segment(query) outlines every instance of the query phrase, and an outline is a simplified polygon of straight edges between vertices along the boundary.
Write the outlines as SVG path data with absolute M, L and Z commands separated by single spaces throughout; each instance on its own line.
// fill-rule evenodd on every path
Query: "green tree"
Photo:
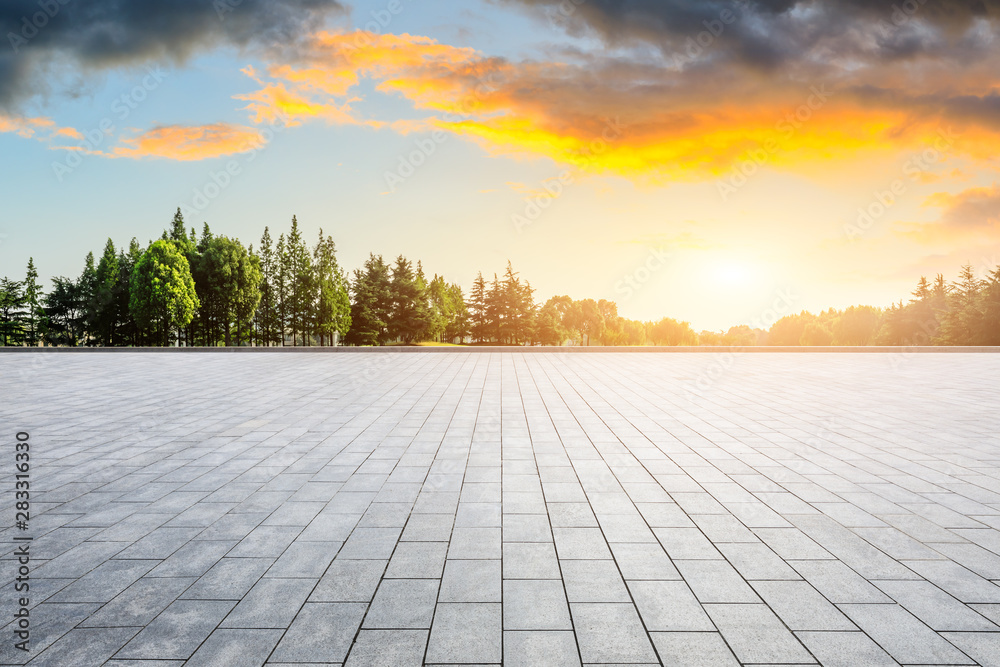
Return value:
M 336 259 L 336 246 L 332 237 L 325 237 L 321 228 L 318 241 L 313 252 L 314 283 L 318 286 L 318 297 L 315 316 L 315 333 L 319 339 L 320 345 L 333 344 L 335 335 L 342 339 L 351 328 L 351 308 L 347 280 Z
M 105 346 L 112 346 L 116 344 L 118 323 L 115 299 L 115 291 L 119 276 L 119 259 L 113 240 L 108 238 L 102 256 L 96 267 L 93 284 L 93 292 L 91 301 L 92 313 L 91 328 L 97 344 Z
M 136 322 L 132 315 L 130 308 L 130 290 L 131 276 L 137 263 L 142 256 L 143 251 L 135 236 L 130 241 L 128 251 L 121 251 L 118 258 L 118 273 L 113 296 L 116 322 L 118 323 L 119 333 L 118 344 L 136 346 L 141 344 L 145 332 Z
M 78 280 L 62 277 L 52 278 L 53 287 L 45 297 L 45 311 L 49 324 L 46 336 L 48 342 L 53 345 L 76 347 L 83 337 L 85 330 L 85 308 Z
M 97 290 L 97 278 L 96 267 L 93 252 L 87 252 L 84 268 L 77 281 L 79 291 L 84 309 L 83 321 L 86 326 L 82 337 L 85 345 L 93 344 L 95 327 L 98 320 L 99 305 L 96 298 Z
M 470 332 L 473 339 L 478 342 L 485 342 L 489 340 L 491 324 L 488 318 L 487 300 L 488 290 L 487 283 L 479 271 L 471 289 L 468 305 L 470 321 Z
M 278 323 L 278 336 L 281 346 L 284 346 L 290 323 L 291 304 L 290 291 L 291 280 L 293 273 L 291 259 L 284 234 L 280 234 L 275 253 L 275 292 L 277 305 Z
M 352 286 L 351 325 L 345 341 L 351 345 L 383 345 L 389 340 L 388 322 L 392 305 L 392 293 L 390 287 L 389 268 L 381 256 L 370 254 L 362 269 L 355 270 Z
M 27 303 L 23 282 L 10 280 L 7 276 L 0 280 L 0 346 L 21 346 L 24 340 L 24 329 L 25 307 Z
M 288 287 L 287 298 L 288 306 L 287 313 L 294 346 L 298 344 L 298 339 L 301 334 L 303 346 L 309 344 L 309 333 L 313 328 L 316 299 L 316 291 L 311 255 L 299 229 L 296 216 L 293 216 L 291 230 L 285 246 Z
M 26 271 L 26 277 L 23 284 L 24 288 L 25 309 L 24 318 L 24 330 L 25 342 L 30 346 L 36 346 L 43 340 L 46 326 L 46 318 L 43 304 L 44 298 L 42 287 L 38 282 L 38 274 L 32 258 L 29 258 Z
M 203 235 L 196 285 L 202 316 L 210 336 L 208 340 L 209 344 L 214 345 L 221 341 L 225 346 L 232 346 L 235 332 L 237 345 L 243 341 L 243 334 L 247 331 L 260 299 L 261 272 L 258 258 L 250 254 L 238 240 L 222 236 L 211 236 L 206 244 Z
M 267 347 L 274 343 L 280 345 L 282 341 L 278 300 L 279 294 L 277 258 L 273 246 L 269 230 L 266 226 L 260 244 L 260 257 L 262 278 L 260 288 L 260 302 L 256 316 L 256 324 L 261 344 Z
M 390 337 L 408 344 L 422 340 L 427 337 L 432 326 L 432 315 L 429 305 L 424 282 L 420 275 L 414 272 L 411 262 L 401 255 L 397 259 L 392 271 L 392 278 L 390 283 L 391 305 L 388 321 L 388 332 Z
M 130 280 L 130 311 L 139 325 L 149 327 L 157 333 L 160 345 L 168 346 L 171 329 L 187 326 L 199 306 L 198 298 L 187 260 L 174 243 L 160 240 L 152 243 L 136 264 Z

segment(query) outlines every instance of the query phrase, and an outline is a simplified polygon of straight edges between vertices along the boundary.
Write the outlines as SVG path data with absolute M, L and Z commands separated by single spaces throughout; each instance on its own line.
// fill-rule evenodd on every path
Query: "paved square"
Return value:
M 3 532 L 0 663 L 43 665 L 520 665 L 1000 665 L 1000 354 L 594 354 L 454 352 L 405 354 L 372 352 L 351 354 L 0 354 Z M 15 650 L 14 536 L 14 434 L 31 433 L 31 653 Z

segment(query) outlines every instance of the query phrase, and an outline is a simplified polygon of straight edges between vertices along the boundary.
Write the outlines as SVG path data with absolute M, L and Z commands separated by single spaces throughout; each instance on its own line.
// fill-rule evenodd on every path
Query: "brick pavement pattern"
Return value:
M 13 647 L 13 446 L 5 446 L 2 467 L 4 513 L 1 664 L 63 665 L 299 665 L 731 665 L 1000 665 L 1000 355 L 719 354 L 543 354 L 458 352 L 453 354 L 251 355 L 10 355 L 0 358 L 0 419 L 5 443 L 20 429 L 32 435 L 31 653 Z

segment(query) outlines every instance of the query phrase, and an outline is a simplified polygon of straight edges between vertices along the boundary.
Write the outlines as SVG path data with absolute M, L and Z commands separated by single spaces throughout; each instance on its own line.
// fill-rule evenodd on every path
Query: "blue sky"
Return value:
M 18 277 L 30 255 L 44 277 L 79 274 L 86 251 L 100 252 L 107 237 L 119 244 L 156 238 L 181 205 L 190 224 L 256 244 L 266 224 L 276 238 L 296 215 L 309 238 L 322 229 L 335 237 L 343 266 L 356 269 L 371 252 L 392 257 L 401 253 L 467 288 L 478 271 L 502 273 L 508 259 L 537 288 L 540 301 L 556 294 L 617 300 L 622 315 L 637 318 L 677 317 L 705 330 L 761 321 L 781 295 L 794 294 L 792 310 L 867 304 L 883 306 L 906 296 L 921 274 L 953 276 L 966 260 L 982 272 L 997 267 L 1000 193 L 996 185 L 995 122 L 987 110 L 999 84 L 985 66 L 960 66 L 975 35 L 995 32 L 995 17 L 971 14 L 964 24 L 926 12 L 892 30 L 938 35 L 904 59 L 888 52 L 897 33 L 878 33 L 880 17 L 830 3 L 826 10 L 870 33 L 878 44 L 807 43 L 771 14 L 752 17 L 798 51 L 784 63 L 753 64 L 759 50 L 734 21 L 679 70 L 673 57 L 705 30 L 678 28 L 684 17 L 657 14 L 659 5 L 636 2 L 633 14 L 617 16 L 612 2 L 584 3 L 562 22 L 548 19 L 559 3 L 523 1 L 452 3 L 410 0 L 375 37 L 384 51 L 349 48 L 349 40 L 390 3 L 383 0 L 325 12 L 319 21 L 296 27 L 296 46 L 233 38 L 229 31 L 239 12 L 263 12 L 258 3 L 238 6 L 194 46 L 167 35 L 161 53 L 114 54 L 113 61 L 36 37 L 19 53 L 0 55 L 0 190 L 0 273 Z M 235 150 L 217 136 L 255 136 L 271 127 L 235 96 L 259 95 L 270 86 L 290 91 L 311 105 L 256 151 Z M 447 112 L 469 91 L 471 72 L 498 71 L 498 82 L 460 125 Z M 760 152 L 783 119 L 813 103 L 806 118 L 774 152 Z M 35 86 L 2 76 L 5 61 L 36 67 Z M 424 145 L 415 173 L 393 188 L 385 179 Z M 342 95 L 317 93 L 316 76 L 327 82 L 357 77 Z M 115 126 L 88 154 L 63 148 L 83 145 L 105 121 Z M 595 153 L 593 140 L 615 119 L 625 128 Z M 858 211 L 875 211 L 887 192 L 893 201 L 860 229 Z M 240 172 L 215 194 L 213 179 L 234 164 Z M 816 55 L 834 48 L 841 55 L 835 70 Z M 710 23 L 733 3 L 713 2 L 705 20 Z M 71 171 L 55 167 L 73 152 L 81 159 Z M 816 101 L 809 91 L 829 85 L 829 100 Z M 257 111 L 291 107 L 258 99 Z M 958 137 L 945 147 L 935 139 L 944 130 Z M 800 8 L 794 20 L 824 21 Z M 331 115 L 348 102 L 350 118 Z M 133 100 L 124 120 L 122 95 Z M 920 91 L 908 81 L 920 69 Z M 740 166 L 751 175 L 734 180 Z

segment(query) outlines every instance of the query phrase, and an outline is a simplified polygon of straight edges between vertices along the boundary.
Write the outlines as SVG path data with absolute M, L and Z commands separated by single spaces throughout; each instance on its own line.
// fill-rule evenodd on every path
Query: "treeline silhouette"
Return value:
M 415 265 L 401 254 L 390 264 L 374 253 L 350 276 L 338 265 L 335 242 L 321 230 L 314 245 L 307 244 L 293 216 L 289 233 L 281 233 L 275 243 L 266 227 L 257 249 L 232 238 L 213 234 L 206 222 L 200 235 L 187 227 L 179 209 L 161 238 L 143 248 L 135 238 L 121 250 L 109 238 L 99 259 L 89 252 L 78 278 L 56 277 L 47 293 L 39 283 L 33 258 L 29 258 L 25 280 L 0 280 L 0 346 L 188 346 L 381 345 L 429 343 L 513 345 L 732 346 L 1000 345 L 1000 267 L 979 279 L 969 264 L 951 284 L 939 274 L 933 283 L 922 277 L 909 300 L 884 309 L 863 305 L 813 314 L 807 311 L 779 318 L 768 330 L 741 325 L 724 332 L 693 331 L 688 323 L 665 317 L 655 322 L 631 320 L 620 316 L 613 301 L 554 296 L 543 303 L 535 302 L 535 290 L 508 264 L 503 275 L 486 280 L 480 272 L 467 296 L 459 285 L 438 275 L 428 278 L 419 260 Z

